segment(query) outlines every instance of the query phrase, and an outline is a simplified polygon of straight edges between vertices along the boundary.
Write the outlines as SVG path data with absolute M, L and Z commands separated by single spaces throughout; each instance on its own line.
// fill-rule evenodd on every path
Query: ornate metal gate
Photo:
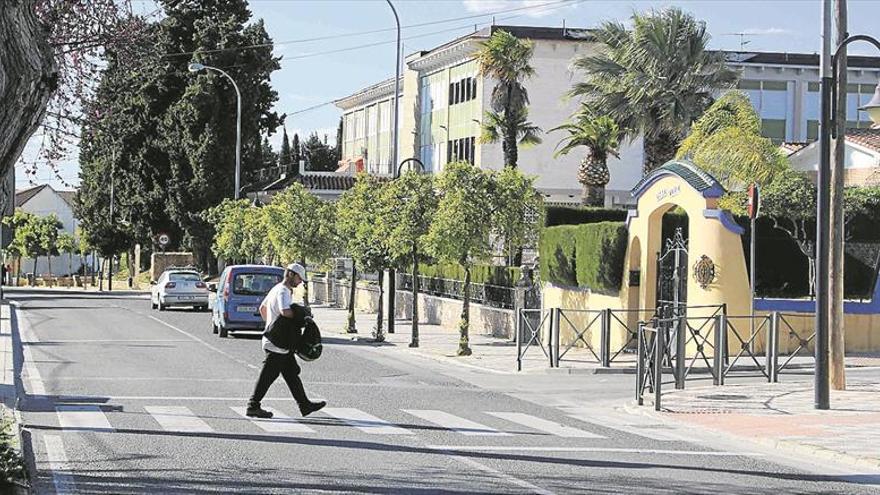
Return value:
M 681 227 L 675 229 L 674 235 L 666 240 L 663 252 L 658 254 L 657 263 L 657 295 L 656 304 L 658 315 L 662 318 L 670 318 L 684 315 L 687 304 L 687 283 L 688 243 L 683 234 Z

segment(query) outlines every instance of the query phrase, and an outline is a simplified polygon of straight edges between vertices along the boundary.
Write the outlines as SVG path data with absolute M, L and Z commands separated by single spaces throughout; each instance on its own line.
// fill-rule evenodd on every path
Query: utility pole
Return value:
M 114 147 L 112 155 L 110 179 L 110 194 L 109 217 L 109 222 L 112 229 L 114 221 L 115 183 L 115 167 L 116 151 Z M 108 291 L 112 292 L 113 272 L 113 266 L 114 254 L 110 253 L 110 263 L 108 271 Z
M 401 47 L 401 29 L 399 16 L 393 4 L 390 0 L 385 0 L 391 9 L 395 18 L 397 33 L 397 38 L 395 56 L 395 79 L 394 84 L 392 136 L 392 154 L 391 163 L 393 178 L 397 178 L 398 162 L 398 149 L 399 131 L 398 127 L 399 109 L 399 91 Z M 388 270 L 388 275 L 389 279 L 388 290 L 389 294 L 388 299 L 388 327 L 387 332 L 391 334 L 395 333 L 396 276 L 394 268 Z M 414 314 L 412 318 L 418 318 Z
M 816 247 L 816 268 L 815 283 L 816 289 L 815 348 L 814 403 L 816 409 L 830 409 L 828 363 L 829 325 L 829 240 L 830 220 L 829 215 L 831 124 L 832 117 L 831 112 L 833 78 L 832 73 L 832 0 L 822 0 L 822 48 L 820 60 L 821 90 L 820 155 L 817 184 Z
M 829 317 L 830 385 L 834 390 L 846 390 L 845 367 L 845 329 L 843 304 L 844 294 L 845 223 L 844 200 L 845 148 L 847 97 L 847 50 L 842 42 L 848 37 L 847 28 L 847 11 L 846 0 L 835 0 L 835 45 L 838 49 L 836 66 L 832 68 L 836 73 L 836 100 L 834 109 L 835 129 L 834 147 L 832 151 L 830 205 L 830 219 L 831 233 L 829 254 L 830 258 L 830 270 L 827 275 L 829 277 L 830 299 Z

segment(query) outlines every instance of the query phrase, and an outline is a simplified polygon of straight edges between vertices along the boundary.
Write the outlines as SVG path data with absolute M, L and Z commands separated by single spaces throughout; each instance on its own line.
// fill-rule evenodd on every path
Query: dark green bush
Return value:
M 560 226 L 544 228 L 539 245 L 539 253 L 542 279 L 558 285 L 583 287 L 605 293 L 618 291 L 621 286 L 628 235 L 625 225 L 621 222 L 602 222 L 571 226 Z
M 618 222 L 622 222 L 626 220 L 628 210 L 620 209 L 589 207 L 575 207 L 551 206 L 546 208 L 545 227 L 549 227 L 563 225 L 576 225 L 609 221 Z
M 494 285 L 506 287 L 512 287 L 519 278 L 519 268 L 493 265 L 476 265 L 471 268 L 471 283 Z M 419 270 L 420 275 L 431 278 L 445 279 L 463 281 L 465 277 L 465 273 L 463 268 L 457 264 L 434 264 L 432 265 L 420 265 Z

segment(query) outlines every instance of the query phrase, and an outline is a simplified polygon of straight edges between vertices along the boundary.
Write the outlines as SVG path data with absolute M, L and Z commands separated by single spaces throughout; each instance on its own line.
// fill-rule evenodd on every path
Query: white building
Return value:
M 452 159 L 464 159 L 484 168 L 497 169 L 503 165 L 501 144 L 481 144 L 476 141 L 481 131 L 479 123 L 486 109 L 494 82 L 478 75 L 474 56 L 482 42 L 501 29 L 534 42 L 535 48 L 532 64 L 536 74 L 524 83 L 530 96 L 529 119 L 544 130 L 543 143 L 530 149 L 520 149 L 519 166 L 524 173 L 537 176 L 536 185 L 545 195 L 548 202 L 580 202 L 581 187 L 577 180 L 577 170 L 582 156 L 576 152 L 555 159 L 553 155 L 563 132 L 546 133 L 563 122 L 577 109 L 577 101 L 565 96 L 580 76 L 570 69 L 572 59 L 592 53 L 596 46 L 586 40 L 590 31 L 582 29 L 510 26 L 492 26 L 431 49 L 407 56 L 401 85 L 399 155 L 401 160 L 412 157 L 419 158 L 430 171 L 438 172 Z M 817 136 L 818 106 L 818 55 L 807 54 L 763 53 L 726 53 L 729 64 L 742 72 L 739 88 L 748 94 L 763 121 L 765 134 L 777 142 L 815 140 Z M 392 78 L 335 101 L 343 113 L 343 166 L 363 162 L 368 173 L 392 174 L 390 159 L 391 102 L 394 84 Z M 606 190 L 606 205 L 630 203 L 630 189 L 641 177 L 643 155 L 641 140 L 624 145 L 619 159 L 608 159 L 611 178 Z M 869 127 L 867 115 L 856 108 L 869 100 L 880 78 L 880 58 L 851 56 L 849 62 L 850 119 L 852 127 Z
M 62 230 L 73 235 L 78 224 L 78 220 L 74 214 L 75 191 L 57 191 L 47 184 L 43 184 L 22 190 L 16 191 L 14 205 L 17 209 L 40 216 L 56 215 L 63 225 Z M 52 257 L 51 266 L 53 275 L 68 275 L 68 259 L 66 255 Z M 40 257 L 37 262 L 36 271 L 37 275 L 49 274 L 49 260 L 45 257 Z M 22 272 L 30 273 L 33 269 L 33 260 L 23 260 Z M 78 256 L 74 256 L 72 262 L 72 269 L 74 273 L 78 271 L 82 265 Z

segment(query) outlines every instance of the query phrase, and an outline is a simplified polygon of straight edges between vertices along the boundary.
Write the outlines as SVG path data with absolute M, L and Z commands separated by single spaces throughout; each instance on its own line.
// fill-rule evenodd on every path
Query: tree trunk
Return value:
M 357 333 L 355 314 L 356 292 L 357 271 L 355 262 L 352 259 L 352 263 L 348 309 L 348 321 L 346 331 L 348 333 Z
M 473 353 L 469 346 L 469 308 L 471 271 L 471 267 L 467 264 L 463 264 L 465 271 L 465 277 L 463 289 L 463 300 L 461 316 L 459 325 L 460 333 L 460 337 L 459 346 L 457 354 L 460 356 L 468 356 Z
M 72 253 L 68 251 L 68 276 L 70 283 L 69 287 L 67 288 L 72 288 L 74 284 L 73 272 L 72 267 Z
M 587 206 L 598 207 L 603 207 L 605 203 L 605 186 L 594 186 L 588 185 L 584 187 L 585 193 L 585 203 Z
M 676 150 L 681 140 L 668 133 L 660 133 L 659 135 L 652 137 L 645 136 L 643 140 L 643 175 L 647 175 L 652 171 L 674 158 Z
M 34 257 L 32 275 L 31 286 L 35 286 L 36 284 L 36 269 L 38 260 L 38 256 L 35 255 Z
M 303 306 L 307 308 L 310 306 L 309 297 L 309 287 L 308 282 L 304 280 L 302 283 L 303 287 Z M 307 265 L 305 260 L 302 260 L 300 264 L 302 265 L 307 273 Z
M 412 297 L 411 340 L 409 347 L 414 348 L 419 347 L 419 307 L 418 303 L 419 283 L 419 271 L 418 254 L 415 246 L 412 252 Z
M 384 316 L 383 312 L 384 298 L 384 278 L 383 276 L 384 270 L 379 270 L 379 291 L 377 313 L 376 326 L 374 334 L 374 338 L 375 342 L 385 342 L 385 336 L 383 330 L 383 320 Z
M 830 241 L 829 245 L 830 269 L 829 274 L 821 274 L 829 277 L 829 365 L 830 387 L 835 390 L 846 390 L 845 367 L 845 319 L 843 307 L 844 291 L 844 260 L 845 256 L 844 221 L 845 134 L 846 130 L 847 89 L 847 63 L 846 50 L 840 50 L 837 76 L 838 92 L 836 106 L 836 132 L 837 138 L 834 142 L 831 167 L 830 216 Z M 836 22 L 836 38 L 835 43 L 839 45 L 847 37 L 847 13 L 845 0 L 836 0 L 835 18 Z
M 505 128 L 503 139 L 504 139 L 504 152 L 505 166 L 511 168 L 517 168 L 518 157 L 517 136 L 517 128 L 512 124 Z M 512 120 L 510 109 L 506 109 L 505 112 L 505 120 Z
M 0 2 L 0 103 L 0 177 L 6 177 L 19 157 L 27 142 L 43 118 L 48 102 L 58 83 L 58 77 L 52 49 L 47 40 L 48 29 L 40 23 L 35 14 L 35 0 L 10 1 Z M 7 204 L 12 199 L 13 191 L 9 190 L 3 179 L 0 183 L 0 204 Z

